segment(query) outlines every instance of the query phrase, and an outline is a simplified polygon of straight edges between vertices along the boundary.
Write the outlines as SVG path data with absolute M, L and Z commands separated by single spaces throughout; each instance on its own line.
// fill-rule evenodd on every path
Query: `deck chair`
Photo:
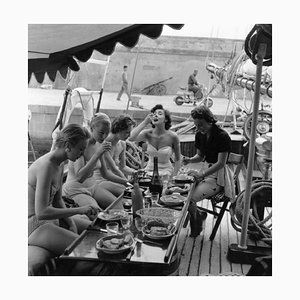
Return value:
M 225 211 L 229 211 L 227 208 L 229 201 L 230 203 L 230 199 L 224 193 L 224 189 L 215 195 L 207 199 L 211 201 L 212 206 L 212 210 L 199 206 L 198 207 L 199 210 L 204 211 L 208 213 L 213 215 L 216 219 L 212 232 L 209 238 L 211 241 L 214 240 L 217 231 L 224 215 Z M 233 176 L 235 188 L 235 194 L 237 195 L 240 193 L 241 189 L 238 177 L 240 172 L 242 168 L 243 160 L 243 155 L 240 154 L 230 153 L 227 162 L 228 166 L 233 170 L 234 174 Z M 221 207 L 221 203 L 223 203 L 222 205 Z

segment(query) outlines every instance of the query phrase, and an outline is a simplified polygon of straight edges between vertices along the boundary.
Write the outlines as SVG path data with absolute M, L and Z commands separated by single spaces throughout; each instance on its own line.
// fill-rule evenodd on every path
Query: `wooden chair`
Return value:
M 208 209 L 198 206 L 198 210 L 204 211 L 210 214 L 214 215 L 215 218 L 217 218 L 211 234 L 209 238 L 211 241 L 214 240 L 217 231 L 224 215 L 225 211 L 228 211 L 227 207 L 230 199 L 224 195 L 224 189 L 215 195 L 207 199 L 211 201 L 212 206 L 212 210 Z M 239 181 L 238 177 L 241 170 L 243 166 L 243 155 L 232 153 L 230 153 L 227 162 L 229 166 L 234 172 L 233 176 L 235 188 L 235 194 L 238 195 L 241 190 Z M 222 206 L 218 205 L 223 202 Z

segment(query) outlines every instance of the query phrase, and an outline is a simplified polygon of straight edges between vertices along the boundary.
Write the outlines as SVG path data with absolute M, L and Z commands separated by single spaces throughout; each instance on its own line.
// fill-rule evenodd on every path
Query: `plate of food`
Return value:
M 164 205 L 169 206 L 178 206 L 184 204 L 184 202 L 186 199 L 186 197 L 179 195 L 181 194 L 176 192 L 170 195 L 166 195 L 161 197 L 159 201 Z
M 175 228 L 174 224 L 155 221 L 151 221 L 147 223 L 142 229 L 143 234 L 148 238 L 156 240 L 165 239 L 172 236 L 174 233 L 175 232 Z
M 170 195 L 174 193 L 180 193 L 181 195 L 188 194 L 189 190 L 190 192 L 191 184 L 187 183 L 186 183 L 181 187 L 174 185 L 168 187 L 165 192 L 167 194 L 165 195 Z
M 100 239 L 96 242 L 96 249 L 99 251 L 109 254 L 119 254 L 127 251 L 131 249 L 134 245 L 134 239 L 132 235 L 127 233 L 128 234 L 121 235 L 123 234 L 118 234 L 114 235 L 106 236 Z
M 117 221 L 121 219 L 121 217 L 127 216 L 129 214 L 125 211 L 120 209 L 111 209 L 106 212 L 101 212 L 98 214 L 98 218 L 105 221 Z
M 193 177 L 186 174 L 180 174 L 173 177 L 173 178 L 176 184 L 177 183 L 182 183 L 180 184 L 188 183 L 192 183 L 194 179 Z

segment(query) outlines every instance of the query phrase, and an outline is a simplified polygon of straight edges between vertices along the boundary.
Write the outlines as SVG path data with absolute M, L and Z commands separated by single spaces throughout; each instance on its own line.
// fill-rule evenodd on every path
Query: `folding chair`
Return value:
M 227 207 L 230 200 L 224 193 L 224 189 L 215 195 L 207 199 L 211 201 L 212 206 L 212 210 L 202 207 L 198 206 L 198 209 L 206 212 L 213 215 L 217 219 L 214 226 L 211 234 L 209 238 L 211 241 L 214 240 L 217 231 L 224 215 L 225 211 L 229 211 Z M 234 173 L 233 177 L 234 181 L 235 189 L 236 196 L 241 190 L 238 177 L 243 165 L 243 155 L 232 153 L 230 153 L 228 158 L 227 163 L 231 169 L 233 169 Z M 223 202 L 222 206 L 218 205 Z

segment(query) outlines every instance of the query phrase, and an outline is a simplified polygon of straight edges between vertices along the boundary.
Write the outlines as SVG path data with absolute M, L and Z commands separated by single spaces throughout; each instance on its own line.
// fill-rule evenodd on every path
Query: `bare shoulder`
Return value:
M 168 133 L 170 137 L 173 141 L 174 142 L 178 142 L 179 140 L 179 138 L 176 132 L 172 131 L 169 130 Z

